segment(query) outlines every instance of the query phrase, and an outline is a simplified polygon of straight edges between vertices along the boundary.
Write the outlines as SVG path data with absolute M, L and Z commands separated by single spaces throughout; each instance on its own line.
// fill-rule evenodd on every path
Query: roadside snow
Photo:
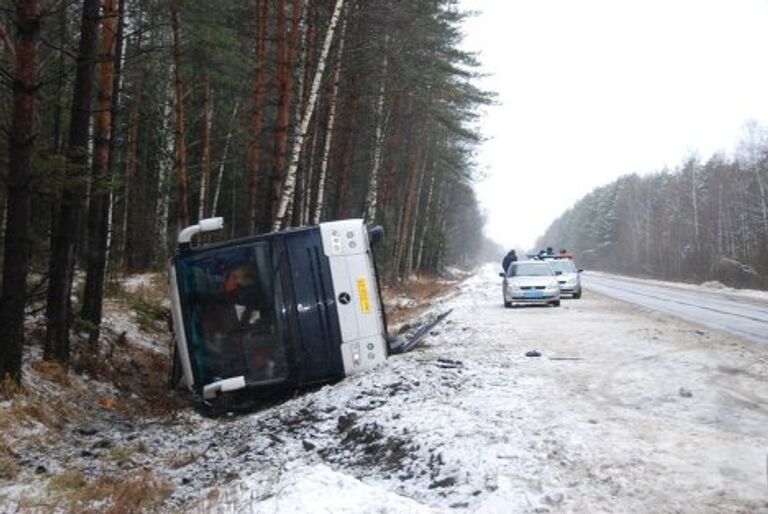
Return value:
M 255 512 L 281 514 L 292 514 L 302 512 L 337 514 L 380 514 L 395 513 L 432 514 L 436 511 L 414 501 L 391 492 L 383 488 L 367 484 L 350 475 L 334 470 L 323 464 L 299 465 L 286 471 L 272 487 L 275 494 L 261 502 L 245 501 L 243 500 L 263 486 L 258 477 L 254 480 L 245 479 L 230 490 L 225 490 L 216 504 L 216 509 L 237 513 Z
M 119 302 L 107 300 L 104 306 L 104 314 L 102 330 L 110 332 L 114 336 L 118 338 L 124 338 L 132 344 L 139 347 L 144 350 L 158 354 L 165 355 L 170 355 L 171 336 L 165 332 L 154 333 L 152 334 L 142 331 L 137 324 L 137 313 L 127 309 Z M 163 330 L 167 327 L 163 326 Z
M 165 277 L 157 273 L 151 272 L 153 273 L 133 274 L 119 280 L 122 289 L 130 293 L 134 293 L 144 288 L 150 288 L 158 280 L 164 280 Z
M 463 285 L 461 295 L 449 302 L 455 313 L 430 341 L 413 353 L 391 359 L 386 367 L 323 389 L 258 415 L 284 421 L 272 427 L 284 442 L 279 478 L 271 489 L 243 487 L 236 503 L 255 512 L 272 512 L 284 500 L 296 512 L 315 512 L 294 501 L 306 487 L 310 492 L 317 482 L 305 471 L 318 463 L 438 511 L 499 512 L 723 512 L 767 509 L 765 463 L 768 416 L 765 379 L 768 368 L 764 350 L 663 316 L 633 313 L 633 309 L 596 296 L 564 303 L 562 308 L 503 309 L 495 269 L 489 267 Z M 357 496 L 348 499 L 345 487 L 328 483 L 324 492 L 337 511 L 357 508 Z M 275 468 L 250 475 L 245 484 L 269 483 Z M 525 351 L 536 348 L 544 355 L 539 358 L 524 358 Z M 388 512 L 412 512 L 413 508 L 392 504 Z M 368 492 L 371 505 L 390 507 Z

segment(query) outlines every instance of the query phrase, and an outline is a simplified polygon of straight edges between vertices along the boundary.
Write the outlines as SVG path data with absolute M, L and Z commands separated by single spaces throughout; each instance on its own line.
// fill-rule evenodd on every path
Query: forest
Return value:
M 574 251 L 584 267 L 646 277 L 694 282 L 717 281 L 733 287 L 768 288 L 768 141 L 766 129 L 751 121 L 745 125 L 744 136 L 733 157 L 718 153 L 705 161 L 691 156 L 674 170 L 665 169 L 649 174 L 631 174 L 596 189 L 579 201 L 555 221 L 537 243 L 537 247 L 554 246 Z
M 353 217 L 384 226 L 386 235 L 379 261 L 386 281 L 399 282 L 418 272 L 438 272 L 447 266 L 471 264 L 488 245 L 482 234 L 483 217 L 473 190 L 473 151 L 482 138 L 475 127 L 479 109 L 493 101 L 493 95 L 474 86 L 478 61 L 460 48 L 462 13 L 454 0 L 264 0 L 211 2 L 196 0 L 0 0 L 0 120 L 5 135 L 0 141 L 0 224 L 3 228 L 0 314 L 0 375 L 19 382 L 27 321 L 32 313 L 41 314 L 43 357 L 67 366 L 76 343 L 82 352 L 96 354 L 106 285 L 110 276 L 162 269 L 173 251 L 177 230 L 208 216 L 224 216 L 228 238 Z

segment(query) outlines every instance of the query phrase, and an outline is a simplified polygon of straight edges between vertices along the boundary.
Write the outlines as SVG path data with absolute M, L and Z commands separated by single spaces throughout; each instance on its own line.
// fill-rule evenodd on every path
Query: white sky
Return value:
M 480 200 L 488 215 L 487 236 L 505 245 L 529 249 L 554 219 L 592 189 L 627 173 L 657 171 L 666 166 L 673 168 L 694 153 L 705 159 L 718 151 L 733 151 L 747 119 L 768 122 L 768 0 L 460 0 L 460 8 L 480 12 L 465 24 L 465 48 L 479 52 L 483 71 L 492 75 L 481 82 L 483 87 L 497 92 L 499 105 L 489 108 L 480 128 L 489 139 L 479 150 L 478 165 L 488 178 L 477 185 Z

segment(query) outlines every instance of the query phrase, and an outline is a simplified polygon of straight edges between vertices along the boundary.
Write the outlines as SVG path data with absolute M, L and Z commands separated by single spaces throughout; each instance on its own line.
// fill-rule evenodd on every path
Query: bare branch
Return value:
M 73 53 L 62 46 L 55 45 L 47 40 L 46 38 L 40 38 L 41 44 L 46 47 L 50 48 L 50 49 L 58 51 L 76 61 L 77 56 Z
M 72 5 L 77 1 L 75 0 L 49 0 L 43 3 L 41 7 L 41 19 L 58 13 L 59 11 L 68 9 Z
M 15 47 L 11 41 L 9 36 L 4 26 L 0 25 L 0 42 L 5 50 L 8 54 L 10 58 L 9 61 L 15 63 L 16 58 Z

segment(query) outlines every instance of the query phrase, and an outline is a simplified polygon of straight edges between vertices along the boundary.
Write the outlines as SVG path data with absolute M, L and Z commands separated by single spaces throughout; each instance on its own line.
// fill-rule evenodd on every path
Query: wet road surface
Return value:
M 585 289 L 661 312 L 677 316 L 686 320 L 731 333 L 762 344 L 768 344 L 768 302 L 734 296 L 723 293 L 685 289 L 637 279 L 612 276 L 597 275 L 586 273 L 583 279 Z

